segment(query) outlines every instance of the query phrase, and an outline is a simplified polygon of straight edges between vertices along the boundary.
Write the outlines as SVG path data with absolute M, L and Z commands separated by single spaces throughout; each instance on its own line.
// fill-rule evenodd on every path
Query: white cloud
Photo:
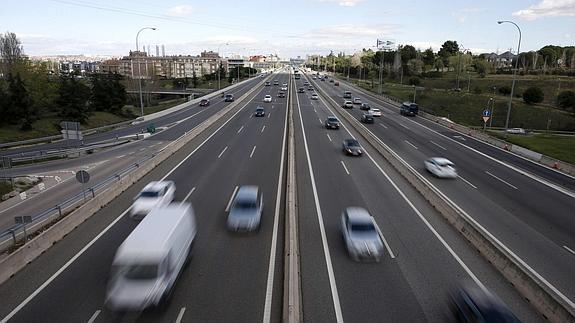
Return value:
M 353 7 L 360 3 L 361 2 L 363 2 L 363 0 L 319 0 L 319 2 L 326 3 L 337 3 L 341 6 L 349 7 Z
M 512 14 L 526 20 L 534 20 L 543 17 L 558 17 L 562 16 L 575 17 L 575 0 L 542 0 L 539 4 L 533 5 L 526 9 L 520 10 Z
M 463 8 L 463 9 L 453 12 L 452 15 L 456 18 L 459 23 L 463 23 L 467 20 L 468 16 L 473 14 L 478 13 L 485 11 L 484 9 L 478 8 Z
M 328 26 L 308 31 L 301 36 L 305 38 L 332 39 L 339 39 L 343 38 L 348 39 L 352 39 L 360 37 L 365 38 L 369 37 L 374 38 L 373 41 L 378 37 L 394 34 L 393 33 L 397 27 L 393 25 L 385 25 L 381 24 L 377 25 L 360 25 L 347 24 L 341 25 Z
M 166 13 L 167 16 L 176 17 L 187 17 L 191 16 L 194 11 L 192 6 L 188 5 L 180 5 L 169 8 Z

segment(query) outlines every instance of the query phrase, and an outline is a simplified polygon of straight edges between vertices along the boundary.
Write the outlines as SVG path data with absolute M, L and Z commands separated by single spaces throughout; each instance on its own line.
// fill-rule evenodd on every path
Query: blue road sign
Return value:
M 491 113 L 490 110 L 486 109 L 484 111 L 483 109 L 482 116 L 485 117 L 490 117 Z

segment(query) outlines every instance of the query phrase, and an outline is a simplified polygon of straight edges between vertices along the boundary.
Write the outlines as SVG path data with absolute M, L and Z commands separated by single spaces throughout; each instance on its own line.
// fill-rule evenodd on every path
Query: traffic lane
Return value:
M 360 167 L 371 167 L 367 158 L 357 158 L 352 161 L 344 156 L 340 149 L 341 140 L 348 136 L 341 131 L 332 131 L 336 140 L 329 141 L 322 126 L 316 123 L 317 114 L 309 110 L 303 110 L 302 115 L 310 152 L 311 162 L 314 170 L 321 209 L 335 275 L 344 320 L 361 321 L 380 321 L 384 318 L 390 322 L 405 321 L 426 321 L 424 312 L 396 262 L 390 259 L 389 253 L 385 251 L 381 264 L 359 264 L 349 259 L 341 234 L 341 213 L 346 207 L 353 206 L 367 207 L 363 192 L 359 189 L 355 178 L 347 175 L 341 161 L 360 163 Z M 390 185 L 380 187 L 381 196 L 376 197 L 390 204 L 397 203 L 397 199 L 387 199 L 391 194 Z M 301 246 L 302 253 L 306 246 Z M 386 304 L 392 306 L 380 306 Z
M 323 255 L 322 240 L 317 218 L 313 192 L 307 162 L 301 127 L 298 121 L 299 113 L 296 106 L 294 110 L 295 146 L 296 158 L 298 226 L 300 249 L 300 271 L 303 322 L 335 322 L 336 318 L 333 306 L 333 301 L 330 289 L 330 284 L 325 259 Z

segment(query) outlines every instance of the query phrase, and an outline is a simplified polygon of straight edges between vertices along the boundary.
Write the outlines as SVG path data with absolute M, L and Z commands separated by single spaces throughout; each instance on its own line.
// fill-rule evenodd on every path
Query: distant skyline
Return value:
M 375 46 L 376 39 L 391 40 L 396 44 L 411 45 L 422 50 L 432 47 L 436 52 L 445 40 L 456 40 L 462 47 L 475 53 L 516 51 L 518 34 L 516 28 L 510 24 L 497 25 L 497 20 L 512 20 L 520 26 L 523 34 L 521 51 L 536 50 L 546 45 L 575 46 L 575 0 L 495 1 L 409 1 L 352 0 L 234 1 L 185 1 L 71 0 L 15 1 L 7 0 L 0 9 L 1 32 L 11 31 L 17 34 L 28 56 L 87 55 L 123 56 L 134 50 L 136 34 L 141 27 L 156 27 L 156 31 L 146 30 L 141 33 L 139 40 L 141 46 L 149 46 L 154 55 L 156 46 L 165 45 L 166 55 L 197 54 L 204 50 L 220 51 L 225 56 L 234 55 L 277 54 L 283 58 L 320 54 L 324 55 L 332 51 L 349 53 Z

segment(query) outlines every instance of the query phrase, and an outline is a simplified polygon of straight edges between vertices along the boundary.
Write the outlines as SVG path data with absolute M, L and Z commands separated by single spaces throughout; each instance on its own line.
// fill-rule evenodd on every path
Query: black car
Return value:
M 199 104 L 199 106 L 209 106 L 210 102 L 208 99 L 202 99 Z
M 346 155 L 349 154 L 355 156 L 360 156 L 362 155 L 362 151 L 361 147 L 359 143 L 356 139 L 345 139 L 342 146 L 343 150 Z
M 259 106 L 258 106 L 255 111 L 254 115 L 257 117 L 261 117 L 265 116 L 265 109 L 263 107 Z
M 338 119 L 337 118 L 333 116 L 329 116 L 326 120 L 325 123 L 325 127 L 328 129 L 339 129 L 340 125 L 340 123 Z
M 280 98 L 285 98 L 285 92 L 281 91 L 279 92 L 278 92 L 277 96 Z
M 361 122 L 368 124 L 374 123 L 374 119 L 373 115 L 372 115 L 368 113 L 364 113 L 361 118 Z
M 332 79 L 329 80 L 330 83 L 334 83 L 334 80 Z
M 234 101 L 234 97 L 233 94 L 226 94 L 225 97 L 224 101 L 227 102 L 232 102 Z
M 301 88 L 298 88 L 298 93 L 305 93 L 305 89 L 303 87 L 299 87 Z
M 469 285 L 458 288 L 451 296 L 451 307 L 453 314 L 458 322 L 504 322 L 515 323 L 521 322 L 502 301 L 497 296 L 486 290 L 474 285 Z
M 271 83 L 268 81 L 266 81 L 265 84 L 265 86 L 271 86 Z
M 361 111 L 362 110 L 366 110 L 367 111 L 371 109 L 370 105 L 366 103 L 362 103 L 360 106 Z

